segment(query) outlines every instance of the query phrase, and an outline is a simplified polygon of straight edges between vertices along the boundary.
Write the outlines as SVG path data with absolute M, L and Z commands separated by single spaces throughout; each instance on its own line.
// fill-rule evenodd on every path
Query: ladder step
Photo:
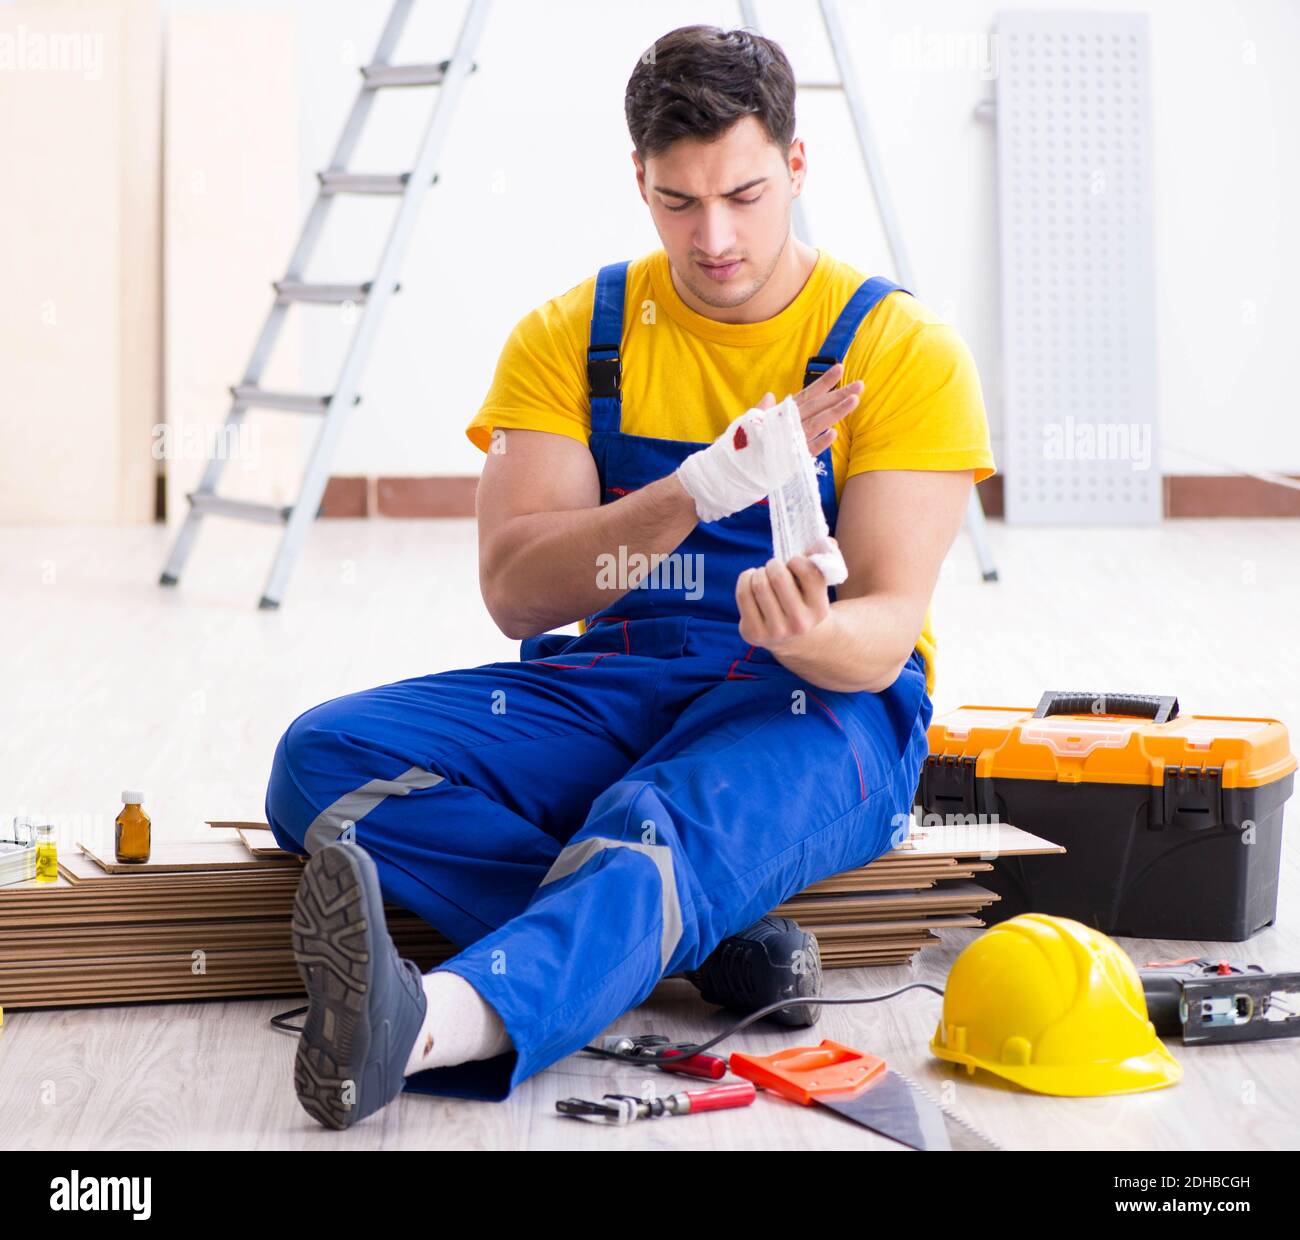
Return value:
M 373 64 L 361 68 L 365 89 L 438 85 L 444 80 L 450 61 L 444 61 L 436 64 L 421 64 L 399 65 Z
M 399 195 L 405 193 L 410 176 L 409 172 L 397 174 L 379 174 L 338 171 L 318 172 L 322 194 L 346 193 Z
M 274 281 L 278 302 L 344 303 L 348 302 L 361 303 L 365 301 L 372 287 L 372 282 L 349 284 L 310 283 L 293 280 Z
M 222 515 L 271 524 L 284 524 L 292 513 L 292 507 L 231 499 L 208 492 L 190 492 L 187 497 L 194 511 L 204 515 Z
M 240 384 L 230 389 L 235 402 L 241 405 L 303 413 L 323 414 L 327 412 L 331 397 L 324 396 L 266 390 L 254 384 Z
M 159 582 L 176 585 L 208 512 L 277 525 L 278 547 L 259 606 L 270 609 L 278 606 L 308 530 L 318 516 L 337 435 L 344 418 L 359 401 L 358 387 L 386 299 L 399 288 L 399 267 L 412 235 L 422 198 L 439 180 L 436 170 L 451 120 L 468 77 L 476 68 L 472 60 L 490 9 L 490 0 L 469 0 L 451 58 L 437 63 L 392 64 L 414 0 L 389 0 L 390 12 L 373 53 L 360 70 L 361 81 L 335 147 L 317 175 L 319 186 L 281 279 L 274 283 L 274 298 L 245 369 L 236 375 L 225 425 L 235 428 L 261 408 L 321 418 L 320 430 L 303 470 L 299 490 L 289 507 L 218 496 L 226 453 L 211 454 L 201 479 L 188 497 L 190 508 L 177 531 Z M 291 389 L 313 386 L 314 380 L 272 379 L 267 363 L 293 306 L 300 301 L 348 305 L 363 302 L 336 378 L 323 394 L 263 389 L 263 383 L 281 381 Z M 326 268 L 318 283 L 307 273 L 336 195 L 384 195 L 394 207 L 376 267 L 367 272 Z M 410 159 L 372 161 L 378 171 L 352 171 L 367 116 L 384 88 L 436 87 L 416 102 L 428 101 L 434 110 Z M 368 277 L 369 283 L 342 283 L 343 278 Z

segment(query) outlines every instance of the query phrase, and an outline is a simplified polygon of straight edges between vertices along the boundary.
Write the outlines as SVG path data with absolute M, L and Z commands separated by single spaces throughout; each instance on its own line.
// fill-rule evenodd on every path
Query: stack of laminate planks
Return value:
M 915 825 L 902 845 L 863 867 L 814 883 L 773 912 L 793 918 L 818 937 L 823 966 L 830 968 L 906 963 L 917 951 L 940 943 L 939 930 L 983 927 L 978 912 L 1001 897 L 972 881 L 977 874 L 992 869 L 991 857 L 1064 852 L 1060 846 L 1004 823 Z
M 291 949 L 290 916 L 303 860 L 279 850 L 266 824 L 212 823 L 235 836 L 187 843 L 156 843 L 148 864 L 119 866 L 108 852 L 85 845 L 60 859 L 60 878 L 53 884 L 26 882 L 0 888 L 0 1007 L 19 1008 L 303 993 Z M 1059 847 L 1001 823 L 991 844 L 987 828 L 915 829 L 905 844 L 866 866 L 814 884 L 776 910 L 817 933 L 826 968 L 904 963 L 917 951 L 936 942 L 943 928 L 981 927 L 977 912 L 998 897 L 970 880 L 991 866 L 980 854 L 1062 851 Z M 426 970 L 456 953 L 454 946 L 412 913 L 387 905 L 388 926 L 399 952 Z
M 93 847 L 60 853 L 60 879 L 48 885 L 31 881 L 0 888 L 0 1007 L 16 1008 L 302 993 L 291 947 L 292 906 L 302 867 L 300 859 L 275 849 L 269 830 L 262 830 L 272 847 L 268 850 L 252 830 L 235 838 L 185 843 L 155 842 L 149 863 L 127 866 L 113 863 L 111 850 L 97 859 Z M 389 928 L 400 951 L 426 969 L 454 954 L 454 948 L 414 915 L 389 906 Z

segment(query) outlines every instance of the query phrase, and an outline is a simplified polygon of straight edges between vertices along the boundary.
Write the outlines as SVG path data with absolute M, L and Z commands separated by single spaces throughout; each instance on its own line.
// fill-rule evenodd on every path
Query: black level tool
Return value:
M 1168 962 L 1149 962 L 1140 972 L 1150 1018 L 1159 1036 L 1180 1036 L 1185 1044 L 1228 1043 L 1300 1036 L 1300 972 L 1268 973 L 1260 966 L 1221 959 L 1187 958 Z

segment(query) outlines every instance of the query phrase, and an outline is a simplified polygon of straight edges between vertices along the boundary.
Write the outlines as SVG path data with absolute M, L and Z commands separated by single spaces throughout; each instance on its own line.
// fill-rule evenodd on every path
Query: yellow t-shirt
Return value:
M 667 254 L 661 248 L 629 263 L 621 353 L 622 430 L 628 434 L 708 444 L 769 390 L 779 400 L 802 389 L 806 361 L 818 352 L 839 313 L 866 275 L 823 251 L 796 299 L 773 317 L 756 323 L 728 324 L 703 316 L 684 303 L 672 283 Z M 861 378 L 865 387 L 859 404 L 842 422 L 831 452 L 837 496 L 849 476 L 872 470 L 974 470 L 977 482 L 995 473 L 979 377 L 972 356 L 957 332 L 909 294 L 887 295 L 863 321 L 845 357 L 844 384 Z M 494 427 L 549 431 L 588 443 L 590 414 L 586 364 L 595 282 L 595 275 L 523 316 L 501 352 L 490 391 L 465 433 L 485 453 Z M 926 661 L 927 689 L 933 691 L 935 643 L 928 610 L 917 646 Z

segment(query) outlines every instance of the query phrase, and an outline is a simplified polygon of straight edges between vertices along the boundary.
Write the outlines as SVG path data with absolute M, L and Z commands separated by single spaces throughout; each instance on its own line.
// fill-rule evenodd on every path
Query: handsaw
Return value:
M 877 1133 L 912 1148 L 925 1151 L 997 1151 L 1000 1147 L 965 1121 L 947 1111 L 903 1075 L 888 1067 L 883 1059 L 826 1038 L 817 1046 L 793 1046 L 766 1056 L 731 1053 L 729 1070 L 761 1087 L 805 1105 L 821 1105 Z

